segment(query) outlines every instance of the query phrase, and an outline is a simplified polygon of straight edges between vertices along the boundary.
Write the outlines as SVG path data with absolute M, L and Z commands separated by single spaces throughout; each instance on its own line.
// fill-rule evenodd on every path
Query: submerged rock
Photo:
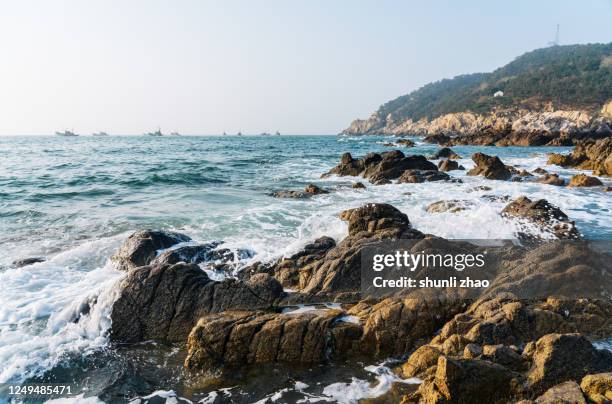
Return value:
M 481 153 L 476 153 L 472 156 L 472 160 L 476 163 L 476 167 L 468 171 L 467 175 L 474 176 L 481 175 L 488 179 L 503 180 L 508 180 L 512 175 L 510 171 L 497 156 L 491 156 Z
M 397 144 L 402 145 L 406 147 L 414 147 L 415 145 L 415 143 L 409 139 L 399 139 L 398 141 L 397 139 Z
M 352 184 L 352 188 L 355 189 L 365 189 L 366 187 L 363 183 L 359 182 L 356 182 Z
M 325 194 L 329 194 L 329 191 L 321 188 L 316 185 L 312 184 L 308 184 L 303 191 L 289 190 L 284 190 L 278 191 L 272 194 L 274 197 L 281 198 L 286 198 L 301 199 L 308 198 L 315 195 Z
M 604 184 L 597 178 L 585 175 L 586 174 L 577 174 L 570 179 L 568 186 L 573 187 L 587 187 L 600 186 Z
M 40 257 L 30 257 L 32 258 L 27 258 L 16 260 L 12 262 L 12 266 L 15 268 L 19 268 L 37 263 L 40 263 L 45 261 L 45 259 Z
M 525 196 L 521 196 L 506 206 L 502 211 L 502 215 L 508 217 L 512 217 L 525 219 L 537 225 L 544 230 L 553 233 L 558 239 L 576 239 L 580 238 L 580 234 L 576 228 L 574 222 L 569 220 L 568 216 L 557 207 L 542 199 L 535 201 L 531 200 Z
M 191 238 L 184 234 L 166 231 L 145 230 L 132 233 L 122 245 L 116 254 L 111 257 L 111 261 L 114 262 L 118 269 L 126 271 L 146 265 L 150 263 L 156 258 L 158 251 L 169 248 L 179 243 L 184 242 L 191 241 Z

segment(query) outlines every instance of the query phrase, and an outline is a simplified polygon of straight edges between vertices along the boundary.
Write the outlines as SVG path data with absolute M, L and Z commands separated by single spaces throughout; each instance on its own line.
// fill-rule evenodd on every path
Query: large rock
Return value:
M 441 171 L 464 170 L 465 169 L 464 167 L 460 165 L 455 161 L 448 159 L 446 159 L 441 161 L 438 164 L 438 169 Z
M 400 177 L 404 171 L 412 169 L 437 171 L 437 167 L 423 156 L 419 155 L 405 156 L 399 149 L 379 154 L 375 153 L 370 153 L 359 159 L 354 159 L 349 153 L 345 153 L 341 159 L 341 163 L 322 176 L 334 174 L 342 176 L 348 175 L 352 176 L 356 176 L 360 175 L 369 180 L 374 184 L 384 184 Z
M 552 154 L 549 157 L 548 164 L 554 164 L 566 167 L 573 167 L 581 169 L 592 170 L 594 175 L 612 175 L 612 137 L 609 136 L 605 138 L 597 140 L 588 139 L 578 143 L 572 153 L 568 155 Z
M 580 235 L 573 222 L 569 220 L 568 216 L 557 207 L 542 199 L 534 201 L 524 196 L 521 196 L 506 206 L 501 212 L 502 216 L 523 219 L 535 224 L 544 230 L 553 234 L 560 239 L 579 239 Z
M 453 359 L 443 356 L 439 356 L 436 371 L 434 377 L 423 382 L 419 388 L 418 393 L 421 397 L 421 402 L 428 403 L 507 403 L 520 392 L 520 381 L 519 376 L 501 365 L 482 360 Z
M 120 248 L 116 254 L 110 258 L 120 270 L 129 270 L 149 264 L 155 259 L 159 251 L 165 249 L 169 248 L 178 243 L 190 241 L 190 237 L 180 233 L 164 231 L 146 230 L 139 231 L 130 235 Z
M 574 381 L 569 381 L 552 387 L 534 401 L 537 404 L 586 404 L 585 400 L 579 385 Z
M 564 186 L 565 184 L 565 180 L 561 178 L 560 178 L 558 174 L 551 174 L 545 173 L 545 174 L 538 178 L 534 180 L 534 182 L 551 185 L 560 186 Z
M 476 167 L 468 171 L 468 175 L 474 176 L 481 175 L 488 179 L 503 180 L 508 180 L 512 175 L 510 171 L 497 156 L 489 156 L 483 153 L 476 153 L 472 156 L 472 160 L 476 163 Z
M 586 374 L 612 370 L 612 353 L 607 351 L 597 351 L 586 338 L 579 334 L 550 334 L 544 336 L 537 341 L 535 351 L 533 355 L 533 364 L 528 374 L 528 381 L 530 389 L 536 393 L 542 392 L 559 383 L 570 380 L 581 380 Z
M 12 266 L 15 268 L 20 268 L 26 266 L 32 265 L 36 263 L 40 263 L 45 261 L 45 259 L 41 257 L 33 257 L 29 258 L 25 258 L 16 260 L 12 262 Z
M 586 174 L 579 174 L 572 177 L 569 182 L 568 186 L 573 187 L 587 187 L 600 186 L 604 184 L 597 178 L 585 175 Z
M 440 149 L 430 157 L 433 159 L 438 159 L 442 158 L 451 159 L 460 159 L 461 157 L 450 148 L 446 147 L 444 147 Z
M 110 336 L 112 341 L 123 342 L 139 342 L 151 339 L 174 342 L 184 340 L 197 320 L 205 314 L 221 312 L 226 310 L 257 309 L 266 309 L 272 307 L 283 294 L 282 286 L 268 274 L 257 274 L 246 282 L 230 279 L 215 283 L 195 264 L 178 263 L 174 265 L 166 265 L 144 266 L 131 270 L 121 285 L 121 291 L 111 311 L 112 326 Z
M 284 190 L 278 191 L 273 193 L 272 196 L 279 198 L 306 199 L 315 195 L 328 194 L 329 191 L 321 188 L 316 185 L 312 184 L 308 184 L 303 191 L 291 190 Z
M 584 377 L 580 383 L 580 387 L 589 400 L 595 403 L 600 404 L 608 403 L 612 402 L 612 371 L 607 373 L 592 374 Z
M 277 362 L 299 363 L 310 364 L 324 361 L 334 356 L 337 347 L 347 348 L 360 337 L 361 329 L 359 325 L 348 322 L 338 321 L 343 312 L 337 310 L 325 310 L 318 312 L 311 312 L 296 314 L 288 314 L 253 312 L 227 312 L 220 314 L 211 314 L 201 318 L 191 332 L 188 339 L 188 355 L 184 363 L 188 369 L 209 371 L 217 369 L 242 368 L 247 365 Z

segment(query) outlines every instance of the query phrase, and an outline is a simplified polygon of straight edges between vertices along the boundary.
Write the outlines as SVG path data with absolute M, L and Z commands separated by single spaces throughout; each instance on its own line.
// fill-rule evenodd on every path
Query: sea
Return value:
M 197 136 L 167 137 L 123 136 L 69 138 L 46 136 L 0 137 L 0 367 L 0 383 L 72 382 L 79 393 L 65 402 L 206 402 L 331 402 L 350 403 L 387 394 L 393 382 L 411 385 L 419 381 L 398 379 L 391 370 L 395 357 L 379 363 L 355 362 L 321 366 L 259 369 L 256 375 L 244 373 L 222 385 L 201 385 L 181 369 L 184 353 L 180 346 L 166 346 L 150 341 L 131 347 L 109 345 L 110 312 L 125 273 L 116 270 L 108 259 L 130 233 L 144 229 L 164 229 L 182 232 L 201 242 L 223 241 L 223 248 L 248 249 L 255 255 L 241 262 L 271 261 L 291 254 L 323 234 L 340 241 L 347 233 L 347 225 L 338 218 L 340 211 L 373 202 L 390 203 L 407 214 L 412 225 L 423 232 L 458 239 L 513 239 L 525 226 L 499 215 L 508 200 L 524 195 L 532 199 L 544 198 L 562 209 L 586 239 L 612 239 L 612 194 L 597 188 L 567 188 L 530 182 L 494 181 L 466 175 L 466 171 L 451 171 L 449 175 L 461 179 L 462 183 L 438 182 L 371 186 L 366 180 L 352 177 L 320 177 L 339 162 L 342 153 L 349 152 L 355 157 L 399 148 L 406 154 L 431 155 L 439 148 L 413 136 L 416 147 L 390 147 L 384 144 L 397 140 L 391 137 L 311 136 Z M 474 165 L 469 157 L 476 151 L 499 156 L 503 162 L 529 171 L 541 167 L 566 179 L 582 171 L 546 165 L 548 152 L 569 153 L 570 147 L 505 147 L 459 146 L 452 148 L 463 158 L 458 161 L 468 170 Z M 278 199 L 270 195 L 277 190 L 303 188 L 311 182 L 332 192 L 307 199 Z M 425 208 L 433 202 L 450 199 L 468 200 L 471 208 L 457 213 L 428 213 Z M 17 268 L 12 265 L 13 261 L 36 257 L 45 261 Z M 94 301 L 93 310 L 75 320 L 82 306 Z M 365 183 L 365 190 L 350 187 L 356 180 Z M 612 185 L 611 179 L 600 178 L 607 185 Z

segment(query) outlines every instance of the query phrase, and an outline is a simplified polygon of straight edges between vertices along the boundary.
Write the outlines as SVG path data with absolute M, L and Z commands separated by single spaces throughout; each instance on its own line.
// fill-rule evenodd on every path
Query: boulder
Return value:
M 584 377 L 580 383 L 580 387 L 588 399 L 592 402 L 599 404 L 609 403 L 612 402 L 612 372 L 605 373 L 591 374 Z
M 355 189 L 364 189 L 367 187 L 361 182 L 355 182 L 352 184 L 352 188 Z
M 468 209 L 473 206 L 473 202 L 469 200 L 441 200 L 428 205 L 426 209 L 427 213 L 440 213 L 445 212 L 454 213 L 462 211 Z
M 573 176 L 570 180 L 568 186 L 573 187 L 585 187 L 600 186 L 604 184 L 597 178 L 585 175 L 586 174 L 579 174 Z
M 116 254 L 111 257 L 111 261 L 115 264 L 118 269 L 126 271 L 146 265 L 152 262 L 156 257 L 159 250 L 167 249 L 179 243 L 190 241 L 192 239 L 184 234 L 166 231 L 144 230 L 131 234 L 122 245 Z
M 418 183 L 436 181 L 451 181 L 452 179 L 449 175 L 445 173 L 440 171 L 410 170 L 406 170 L 401 176 L 398 181 L 398 183 Z
M 605 371 L 612 371 L 612 353 L 608 351 L 597 351 L 586 338 L 579 334 L 549 334 L 542 337 L 536 342 L 536 347 L 533 357 L 533 364 L 527 376 L 530 389 L 535 393 L 542 392 L 559 383 L 570 380 L 580 380 L 589 373 L 595 373 Z
M 446 159 L 441 161 L 438 164 L 438 169 L 441 171 L 463 170 L 465 170 L 466 169 L 455 161 L 447 159 Z
M 450 148 L 448 147 L 443 147 L 438 150 L 435 154 L 431 156 L 431 159 L 438 159 L 442 158 L 451 159 L 461 159 L 461 157 Z
M 579 239 L 580 235 L 573 222 L 569 220 L 568 216 L 557 207 L 542 199 L 535 201 L 531 200 L 525 196 L 521 196 L 506 206 L 501 212 L 502 216 L 524 219 L 537 225 L 544 230 L 553 234 L 560 239 Z
M 459 404 L 468 403 L 507 403 L 519 392 L 519 376 L 501 365 L 478 359 L 452 359 L 441 355 L 438 360 L 436 372 L 433 378 L 425 380 L 417 390 L 423 403 L 443 403 L 450 402 Z
M 402 377 L 406 378 L 419 376 L 432 367 L 437 365 L 439 357 L 444 354 L 436 348 L 429 345 L 423 345 L 415 350 L 409 357 L 406 362 L 402 366 Z
M 586 404 L 585 400 L 579 385 L 574 381 L 568 381 L 550 388 L 542 395 L 535 400 L 535 404 Z
M 436 133 L 436 134 L 429 135 L 425 137 L 424 137 L 423 141 L 426 143 L 430 143 L 442 145 L 447 145 L 451 143 L 452 139 L 452 138 L 444 134 L 440 133 Z
M 224 263 L 234 261 L 236 258 L 241 259 L 249 258 L 253 255 L 251 251 L 245 250 L 238 250 L 237 255 L 232 251 L 228 249 L 216 249 L 223 242 L 213 242 L 204 244 L 183 246 L 178 248 L 169 249 L 161 253 L 154 259 L 150 263 L 150 265 L 165 264 L 174 264 L 182 262 L 198 264 L 206 262 L 216 262 Z
M 349 346 L 360 337 L 360 325 L 338 321 L 341 311 L 337 310 L 321 310 L 323 311 L 294 314 L 270 313 L 247 311 L 232 311 L 219 314 L 210 314 L 202 317 L 189 335 L 187 344 L 188 352 L 184 365 L 191 370 L 204 370 L 209 371 L 220 369 L 242 368 L 246 365 L 280 362 L 309 364 L 322 362 L 334 356 L 336 346 Z
M 497 156 L 491 156 L 481 153 L 476 153 L 472 156 L 472 160 L 476 163 L 476 167 L 468 171 L 468 175 L 474 176 L 481 175 L 488 179 L 503 180 L 508 180 L 512 175 L 510 171 Z
M 206 314 L 235 309 L 266 309 L 272 307 L 283 294 L 282 288 L 278 282 L 267 274 L 259 274 L 246 282 L 230 279 L 219 282 L 212 281 L 196 264 L 179 263 L 171 265 L 144 266 L 131 270 L 122 283 L 119 295 L 112 308 L 111 316 L 112 324 L 110 336 L 112 341 L 133 343 L 152 339 L 171 342 L 184 341 L 197 319 Z
M 321 188 L 316 185 L 312 184 L 308 184 L 303 191 L 289 190 L 284 190 L 278 191 L 273 193 L 272 196 L 279 198 L 304 199 L 316 195 L 325 194 L 329 194 L 329 191 Z
M 415 145 L 415 143 L 409 139 L 399 139 L 397 142 L 397 144 L 402 145 L 406 147 L 414 147 Z
M 526 363 L 519 353 L 507 346 L 500 344 L 495 345 L 484 345 L 482 348 L 482 354 L 481 359 L 485 359 L 495 363 L 497 363 L 515 371 L 519 371 L 526 370 Z
M 565 180 L 561 178 L 560 178 L 558 174 L 545 174 L 541 176 L 534 180 L 534 182 L 551 185 L 560 186 L 564 186 L 565 184 Z

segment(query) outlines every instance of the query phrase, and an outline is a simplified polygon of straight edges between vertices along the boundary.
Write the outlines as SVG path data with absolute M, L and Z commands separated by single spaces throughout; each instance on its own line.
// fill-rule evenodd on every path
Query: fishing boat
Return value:
M 109 136 L 106 132 L 100 131 L 102 132 L 97 132 L 92 134 L 92 136 L 97 137 L 102 137 Z
M 144 136 L 159 137 L 163 136 L 162 132 L 161 131 L 159 127 L 156 132 L 148 132 L 143 134 Z
M 171 131 L 170 136 L 182 136 L 177 132 L 172 132 Z
M 227 133 L 224 131 L 222 135 L 225 136 L 227 136 Z
M 242 132 L 239 131 L 237 134 L 237 136 L 242 136 Z
M 62 132 L 57 131 L 56 130 L 55 135 L 65 137 L 75 137 L 79 136 L 79 135 L 70 130 L 66 130 Z
M 278 131 L 276 131 L 275 134 L 276 136 L 280 136 L 280 132 Z
M 271 136 L 271 134 L 267 132 L 264 132 L 259 135 L 261 136 Z

